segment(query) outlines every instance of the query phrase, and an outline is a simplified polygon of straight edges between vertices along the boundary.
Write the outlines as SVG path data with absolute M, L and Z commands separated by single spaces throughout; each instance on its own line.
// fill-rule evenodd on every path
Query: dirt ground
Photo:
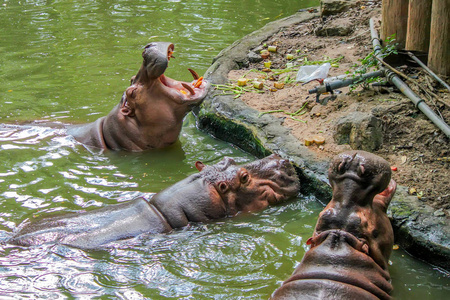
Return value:
M 318 85 L 317 81 L 304 84 L 293 81 L 299 67 L 306 62 L 332 60 L 332 65 L 328 77 L 345 74 L 355 63 L 361 65 L 361 59 L 367 56 L 372 50 L 372 43 L 369 28 L 369 18 L 374 17 L 379 28 L 380 3 L 374 3 L 366 6 L 359 6 L 341 14 L 294 25 L 279 32 L 253 50 L 258 54 L 268 46 L 277 46 L 277 52 L 270 52 L 270 57 L 259 62 L 252 63 L 247 67 L 229 73 L 230 89 L 248 105 L 261 112 L 270 113 L 284 120 L 283 125 L 291 129 L 291 133 L 301 141 L 319 135 L 326 140 L 321 146 L 314 144 L 309 147 L 323 157 L 331 157 L 340 152 L 351 149 L 348 144 L 338 145 L 333 137 L 337 120 L 351 112 L 370 112 L 383 122 L 383 142 L 380 148 L 374 152 L 389 161 L 393 169 L 393 178 L 401 185 L 406 186 L 421 200 L 436 208 L 436 215 L 450 215 L 450 178 L 449 174 L 450 158 L 449 138 L 420 112 L 409 99 L 392 87 L 374 87 L 364 88 L 357 86 L 351 90 L 347 87 L 339 89 L 342 93 L 324 105 L 317 103 L 315 94 L 310 95 L 307 91 Z M 401 70 L 416 79 L 437 97 L 426 103 L 442 116 L 446 123 L 450 124 L 450 95 L 448 91 L 419 68 L 400 63 Z M 350 28 L 351 33 L 344 36 L 318 36 L 319 29 L 328 26 Z M 237 80 L 243 77 L 249 79 L 244 91 L 238 92 Z M 253 89 L 252 85 L 254 81 L 261 81 L 264 86 L 262 90 Z M 284 88 L 279 89 L 274 88 L 274 82 L 285 82 Z M 271 61 L 270 71 L 263 65 L 266 61 Z M 294 63 L 291 72 L 286 67 L 286 63 Z M 292 54 L 294 59 L 288 60 L 285 54 Z M 301 109 L 296 116 L 288 115 Z M 420 96 L 424 97 L 420 90 L 415 90 Z M 320 95 L 320 101 L 328 95 Z M 339 61 L 333 60 L 343 56 Z

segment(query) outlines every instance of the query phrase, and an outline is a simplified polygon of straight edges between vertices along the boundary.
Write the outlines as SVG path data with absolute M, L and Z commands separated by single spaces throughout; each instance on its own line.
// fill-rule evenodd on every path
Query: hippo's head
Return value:
M 261 210 L 269 205 L 284 201 L 297 195 L 299 190 L 299 181 L 294 168 L 290 162 L 276 155 L 272 155 L 263 159 L 239 166 L 230 158 L 225 158 L 215 165 L 207 166 L 200 162 L 195 163 L 200 173 L 195 174 L 159 193 L 151 199 L 151 203 L 157 207 L 173 228 L 185 226 L 189 221 L 200 222 L 235 215 L 238 211 L 251 212 Z
M 182 120 L 192 107 L 201 103 L 207 92 L 209 84 L 193 70 L 189 69 L 194 78 L 192 82 L 177 81 L 164 75 L 174 50 L 174 44 L 163 42 L 154 42 L 147 45 L 143 52 L 143 62 L 136 76 L 132 77 L 131 84 L 125 91 L 119 104 L 108 116 L 103 126 L 103 131 L 106 147 L 113 149 L 123 149 L 135 151 L 156 148 L 163 148 L 174 143 L 177 139 L 182 127 Z
M 194 78 L 193 82 L 185 82 L 172 79 L 164 75 L 164 73 L 169 65 L 169 60 L 175 56 L 172 56 L 175 48 L 172 43 L 154 42 L 147 45 L 142 53 L 144 60 L 138 73 L 131 80 L 131 85 L 124 93 L 121 103 L 125 111 L 130 114 L 139 113 L 143 115 L 158 108 L 157 105 L 161 102 L 167 102 L 173 106 L 179 105 L 183 107 L 183 115 L 188 111 L 192 105 L 199 104 L 206 95 L 208 85 L 193 69 L 188 69 Z M 134 110 L 138 105 L 142 111 L 139 112 Z
M 333 190 L 333 198 L 320 214 L 318 219 L 313 237 L 310 241 L 312 246 L 317 245 L 321 240 L 317 237 L 329 230 L 341 230 L 353 235 L 363 243 L 364 252 L 379 264 L 382 268 L 387 269 L 387 263 L 392 249 L 393 239 L 393 230 L 386 212 L 389 204 L 395 193 L 396 187 L 395 181 L 391 179 L 391 170 L 388 162 L 375 154 L 363 151 L 348 151 L 335 156 L 329 169 L 329 177 Z
M 343 192 L 347 194 L 357 195 L 360 200 L 372 200 L 375 195 L 382 192 L 389 184 L 391 176 L 391 170 L 387 161 L 377 155 L 363 151 L 349 151 L 337 155 L 332 161 L 328 173 L 329 179 L 333 189 L 334 194 Z
M 396 183 L 391 179 L 391 172 L 388 162 L 380 157 L 364 151 L 351 151 L 337 155 L 332 161 L 329 171 L 329 179 L 333 189 L 333 198 L 319 215 L 313 235 L 307 242 L 310 247 L 292 276 L 272 295 L 272 299 L 389 299 L 392 289 L 388 267 L 388 263 L 394 240 L 393 230 L 389 219 L 386 213 L 387 208 L 396 190 Z

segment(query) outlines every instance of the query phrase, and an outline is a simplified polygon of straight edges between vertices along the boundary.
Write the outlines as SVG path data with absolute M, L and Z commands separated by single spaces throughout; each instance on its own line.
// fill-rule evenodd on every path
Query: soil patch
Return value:
M 232 85 L 223 88 L 225 93 L 236 93 L 246 104 L 262 113 L 269 113 L 279 118 L 283 124 L 301 143 L 314 136 L 321 136 L 326 140 L 321 146 L 314 144 L 308 147 L 321 158 L 330 158 L 340 152 L 351 149 L 349 144 L 336 142 L 336 136 L 338 121 L 352 113 L 359 112 L 373 115 L 377 120 L 381 120 L 382 143 L 371 151 L 388 160 L 394 169 L 393 176 L 398 184 L 406 187 L 423 202 L 430 205 L 436 209 L 436 216 L 450 215 L 450 178 L 449 174 L 450 158 L 449 138 L 421 113 L 407 97 L 389 86 L 349 89 L 348 87 L 339 89 L 341 93 L 332 101 L 328 95 L 320 95 L 319 100 L 330 100 L 324 105 L 316 102 L 316 94 L 309 95 L 308 91 L 318 85 L 317 80 L 304 84 L 292 81 L 301 65 L 306 63 L 332 61 L 332 66 L 327 76 L 337 76 L 353 70 L 352 65 L 357 64 L 373 50 L 369 29 L 369 19 L 373 17 L 379 20 L 381 16 L 380 1 L 354 7 L 340 14 L 321 18 L 317 18 L 285 28 L 273 35 L 249 53 L 250 63 L 227 74 Z M 450 121 L 450 95 L 446 90 L 419 68 L 408 66 L 397 60 L 395 65 L 400 65 L 402 71 L 415 78 L 431 93 L 437 96 L 431 101 L 426 101 L 449 125 Z M 259 60 L 260 52 L 268 46 L 277 46 L 277 52 L 270 52 L 270 58 Z M 243 77 L 250 79 L 244 92 L 236 88 L 238 79 Z M 253 81 L 260 81 L 265 86 L 260 91 L 251 87 Z M 280 90 L 274 87 L 275 82 L 285 84 Z M 263 63 L 271 61 L 270 71 Z M 287 60 L 286 54 L 293 54 L 293 59 Z M 291 63 L 294 67 L 287 67 L 286 63 Z M 417 89 L 417 94 L 426 99 Z

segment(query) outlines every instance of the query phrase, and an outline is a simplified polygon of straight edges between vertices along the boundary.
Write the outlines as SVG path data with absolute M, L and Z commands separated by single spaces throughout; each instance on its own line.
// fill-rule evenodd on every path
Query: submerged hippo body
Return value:
M 198 105 L 206 95 L 209 84 L 201 78 L 194 71 L 189 69 L 195 78 L 191 83 L 174 80 L 164 75 L 175 46 L 171 43 L 155 42 L 147 45 L 143 52 L 143 63 L 136 76 L 132 78 L 130 87 L 126 89 L 119 104 L 106 116 L 88 124 L 71 126 L 68 130 L 68 134 L 73 136 L 76 140 L 86 145 L 99 148 L 118 150 L 139 151 L 166 147 L 177 141 L 182 125 L 183 118 L 191 110 L 194 105 Z
M 88 212 L 47 218 L 31 223 L 26 221 L 20 225 L 18 230 L 9 241 L 10 243 L 25 246 L 35 245 L 52 242 L 68 245 L 84 249 L 93 249 L 114 241 L 134 237 L 142 233 L 161 233 L 168 232 L 173 229 L 185 226 L 190 222 L 202 222 L 234 215 L 240 211 L 250 212 L 260 210 L 271 204 L 277 203 L 297 195 L 299 188 L 299 181 L 294 169 L 290 163 L 274 155 L 238 167 L 232 158 L 225 158 L 220 162 L 211 166 L 206 166 L 199 162 L 195 165 L 200 172 L 190 176 L 153 196 L 149 202 L 140 198 L 125 203 L 109 206 Z
M 307 242 L 311 247 L 305 254 L 301 262 L 294 272 L 272 296 L 272 299 L 390 299 L 392 289 L 388 267 L 388 261 L 392 249 L 394 238 L 392 227 L 386 213 L 387 208 L 396 190 L 396 183 L 390 179 L 391 171 L 388 163 L 383 159 L 375 155 L 362 151 L 351 151 L 336 156 L 332 162 L 329 171 L 329 177 L 333 192 L 332 200 L 320 214 L 313 235 Z

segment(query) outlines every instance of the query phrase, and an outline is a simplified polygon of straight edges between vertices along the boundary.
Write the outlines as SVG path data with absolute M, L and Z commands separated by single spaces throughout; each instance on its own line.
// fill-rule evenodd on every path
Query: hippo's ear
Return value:
M 204 164 L 200 161 L 196 161 L 195 166 L 198 170 L 198 171 L 202 171 L 205 166 L 205 164 Z

